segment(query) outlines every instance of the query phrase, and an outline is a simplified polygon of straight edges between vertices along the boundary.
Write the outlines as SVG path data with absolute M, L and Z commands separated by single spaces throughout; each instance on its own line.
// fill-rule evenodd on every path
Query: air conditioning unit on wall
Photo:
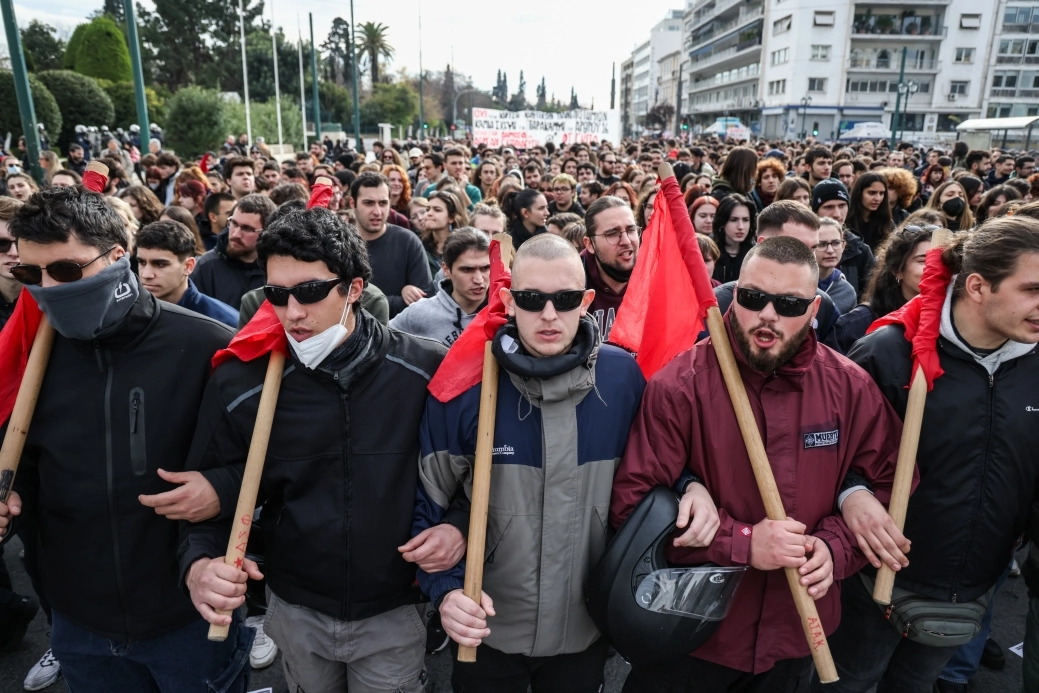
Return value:
M 948 100 L 951 102 L 956 100 L 957 98 L 957 94 L 955 93 L 950 93 L 948 96 Z

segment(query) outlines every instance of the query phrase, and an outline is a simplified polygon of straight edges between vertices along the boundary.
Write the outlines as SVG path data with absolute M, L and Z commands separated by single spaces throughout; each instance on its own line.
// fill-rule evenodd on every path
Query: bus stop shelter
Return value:
M 1033 129 L 1039 121 L 1039 116 L 1025 116 L 1023 117 L 993 118 L 981 118 L 965 120 L 957 126 L 957 139 L 963 139 L 968 141 L 972 148 L 986 149 L 991 146 L 993 136 L 997 137 L 1002 132 L 1002 146 L 1005 150 L 1013 132 L 1012 140 L 1016 142 L 1023 138 L 1023 149 L 1028 150 L 1031 144 Z

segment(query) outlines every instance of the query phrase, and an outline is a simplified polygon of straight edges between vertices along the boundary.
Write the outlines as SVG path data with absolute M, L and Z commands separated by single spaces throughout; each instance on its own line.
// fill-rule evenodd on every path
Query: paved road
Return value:
M 22 646 L 16 653 L 0 654 L 0 693 L 14 693 L 21 691 L 24 676 L 48 647 L 47 623 L 41 612 L 31 625 Z M 1022 579 L 1010 579 L 996 598 L 996 611 L 993 624 L 993 637 L 1006 648 L 1023 641 L 1028 600 Z M 1007 651 L 1007 669 L 997 672 L 982 668 L 971 684 L 974 693 L 1011 693 L 1020 690 L 1022 659 Z M 435 693 L 450 693 L 450 655 L 445 651 L 426 658 L 431 680 L 436 684 Z M 270 668 L 253 672 L 250 688 L 254 690 L 271 687 L 274 693 L 288 693 L 283 679 L 280 656 Z M 6 552 L 6 559 L 17 593 L 31 594 L 31 586 L 18 555 L 22 546 L 16 538 Z M 608 663 L 606 693 L 619 693 L 629 666 L 619 657 L 614 656 Z M 61 681 L 48 689 L 48 693 L 68 693 L 68 687 Z M 1019 555 L 1019 561 L 1024 555 L 1023 550 Z

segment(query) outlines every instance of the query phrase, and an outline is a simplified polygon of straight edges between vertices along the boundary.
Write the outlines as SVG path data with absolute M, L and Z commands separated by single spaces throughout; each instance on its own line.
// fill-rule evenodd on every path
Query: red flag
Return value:
M 223 362 L 236 358 L 244 362 L 248 362 L 276 350 L 287 354 L 288 346 L 286 333 L 271 304 L 266 299 L 250 320 L 233 338 L 227 348 L 218 351 L 213 357 L 211 363 L 214 369 Z
M 333 196 L 334 192 L 331 180 L 324 176 L 317 178 L 311 192 L 310 198 L 307 204 L 307 210 L 311 209 L 315 207 L 327 207 Z
M 507 321 L 507 312 L 500 296 L 500 289 L 511 287 L 511 274 L 502 261 L 499 241 L 495 240 L 490 243 L 491 274 L 488 303 L 465 329 L 450 350 L 428 386 L 429 391 L 441 402 L 447 402 L 481 382 L 485 343 L 493 338 L 497 331 Z
M 953 272 L 940 260 L 944 249 L 936 246 L 927 252 L 925 266 L 920 285 L 920 294 L 909 301 L 901 308 L 874 321 L 868 329 L 867 334 L 885 325 L 900 324 L 905 328 L 905 338 L 912 343 L 913 366 L 912 373 L 916 373 L 918 367 L 922 368 L 930 392 L 933 388 L 934 381 L 944 373 L 940 365 L 937 347 L 941 315 Z
M 703 258 L 676 179 L 671 176 L 662 181 L 657 200 L 665 199 L 666 204 L 657 203 L 650 221 L 643 235 L 638 259 L 610 335 L 610 341 L 637 354 L 637 361 L 647 379 L 678 354 L 692 347 L 703 328 L 703 322 L 708 308 L 717 304 Z

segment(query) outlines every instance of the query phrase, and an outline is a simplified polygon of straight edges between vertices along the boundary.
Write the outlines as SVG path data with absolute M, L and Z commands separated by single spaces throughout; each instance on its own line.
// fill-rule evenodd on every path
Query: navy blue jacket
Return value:
M 211 297 L 205 295 L 198 291 L 193 282 L 189 278 L 188 287 L 177 305 L 181 307 L 211 318 L 228 325 L 233 329 L 238 329 L 239 311 L 226 304 Z

